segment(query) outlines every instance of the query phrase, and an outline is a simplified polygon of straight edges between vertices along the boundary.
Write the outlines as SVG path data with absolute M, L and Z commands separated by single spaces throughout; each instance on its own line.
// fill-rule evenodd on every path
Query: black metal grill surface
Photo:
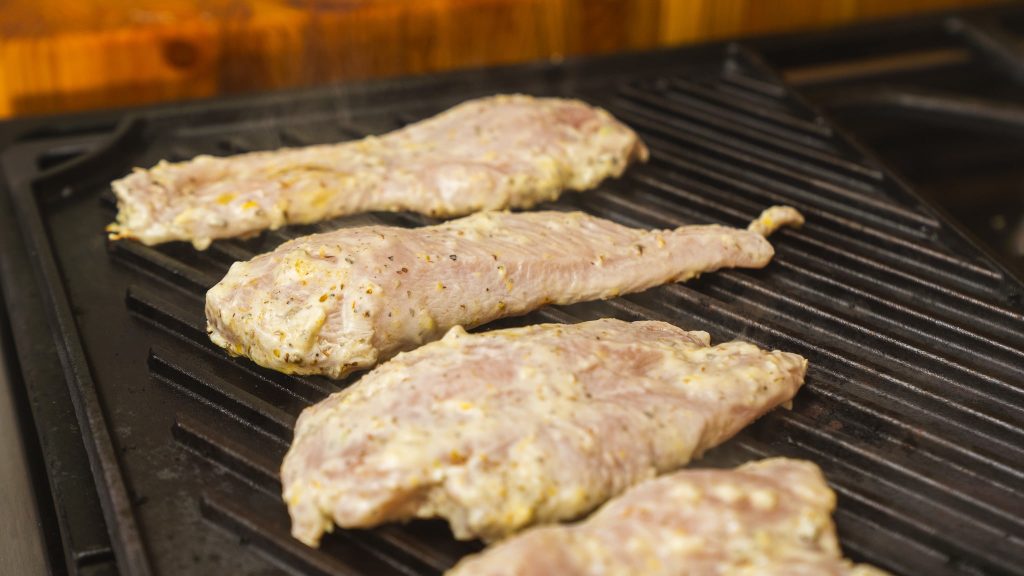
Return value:
M 114 132 L 85 124 L 68 133 L 38 132 L 7 149 L 2 166 L 21 236 L 33 273 L 4 287 L 12 319 L 40 310 L 32 321 L 13 322 L 23 366 L 60 361 L 37 369 L 65 377 L 98 489 L 66 481 L 57 458 L 47 458 L 54 500 L 72 516 L 102 508 L 104 520 L 89 530 L 60 518 L 72 573 L 267 574 L 284 569 L 304 574 L 438 574 L 481 544 L 456 542 L 440 522 L 416 522 L 363 531 L 335 531 L 317 551 L 292 540 L 276 474 L 300 410 L 353 382 L 285 376 L 228 356 L 206 339 L 202 297 L 232 263 L 272 249 L 288 238 L 332 228 L 377 223 L 417 227 L 431 220 L 410 214 L 371 214 L 267 233 L 251 240 L 216 241 L 205 253 L 179 243 L 150 248 L 131 242 L 107 243 L 101 230 L 116 214 L 108 183 L 133 167 L 193 157 L 337 141 L 391 130 L 470 97 L 502 91 L 573 96 L 604 106 L 639 132 L 651 148 L 651 162 L 592 192 L 565 195 L 555 206 L 576 208 L 632 226 L 661 228 L 712 222 L 741 227 L 769 204 L 793 204 L 807 216 L 807 226 L 772 236 L 778 255 L 765 270 L 723 272 L 613 300 L 545 310 L 486 327 L 599 318 L 657 319 L 711 332 L 716 342 L 738 338 L 804 355 L 811 361 L 806 383 L 791 411 L 776 410 L 698 463 L 720 467 L 775 454 L 811 459 L 822 467 L 840 499 L 835 517 L 846 553 L 901 574 L 1024 574 L 1024 514 L 1020 490 L 1024 476 L 1024 326 L 1019 285 L 972 247 L 915 196 L 781 84 L 756 56 L 738 46 L 695 49 L 321 90 L 127 114 Z M 75 419 L 60 421 L 33 391 L 36 422 L 44 439 Z M 56 357 L 26 345 L 43 320 L 54 336 Z

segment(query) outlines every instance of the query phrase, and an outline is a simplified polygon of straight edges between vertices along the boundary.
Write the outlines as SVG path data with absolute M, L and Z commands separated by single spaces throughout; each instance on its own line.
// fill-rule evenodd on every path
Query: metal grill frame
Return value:
M 204 254 L 182 246 L 150 248 L 125 242 L 111 244 L 98 273 L 116 269 L 111 288 L 128 278 L 128 289 L 106 301 L 83 299 L 83 257 L 96 257 L 96 239 L 75 246 L 64 233 L 72 215 L 110 220 L 114 212 L 107 182 L 127 170 L 126 159 L 184 159 L 198 152 L 229 153 L 384 132 L 473 96 L 505 91 L 580 96 L 607 109 L 638 130 L 651 147 L 653 161 L 590 193 L 565 195 L 554 207 L 574 207 L 633 226 L 666 227 L 711 221 L 739 226 L 772 202 L 797 205 L 809 219 L 805 229 L 778 234 L 776 260 L 764 271 L 730 271 L 609 301 L 554 308 L 489 326 L 547 321 L 570 322 L 601 316 L 659 319 L 711 332 L 717 342 L 734 337 L 803 354 L 812 361 L 807 383 L 792 412 L 775 411 L 696 465 L 724 466 L 767 455 L 807 457 L 822 465 L 841 500 L 836 516 L 845 549 L 853 556 L 904 574 L 1024 573 L 1024 514 L 1014 489 L 1024 478 L 1024 385 L 1024 325 L 1019 282 L 983 255 L 954 227 L 781 83 L 755 52 L 738 45 L 715 44 L 695 48 L 297 92 L 120 114 L 83 116 L 87 123 L 117 117 L 118 128 L 36 135 L 9 147 L 0 160 L 14 207 L 6 217 L 4 293 L 13 322 L 23 366 L 59 362 L 35 373 L 35 385 L 64 378 L 82 437 L 98 493 L 69 497 L 82 480 L 61 478 L 50 459 L 50 483 L 58 508 L 73 501 L 93 528 L 62 522 L 71 572 L 143 574 L 181 569 L 214 573 L 234 564 L 254 573 L 276 564 L 298 572 L 317 574 L 435 574 L 480 544 L 455 543 L 441 524 L 422 522 L 367 531 L 339 531 L 316 552 L 289 538 L 276 472 L 298 410 L 349 383 L 280 375 L 226 356 L 206 339 L 201 297 L 231 262 L 270 248 L 285 239 L 337 224 L 423 225 L 431 220 L 406 214 L 356 216 L 321 226 L 286 228 L 249 241 L 218 241 Z M 186 523 L 205 544 L 159 542 L 138 457 L 130 454 L 131 437 L 118 427 L 125 405 L 136 411 L 157 399 L 174 403 L 171 425 L 150 432 L 145 449 L 168 453 L 184 475 L 181 506 L 197 513 L 163 515 Z M 124 355 L 127 371 L 149 375 L 133 385 L 142 398 L 112 396 L 110 353 L 96 351 L 97 322 L 88 315 L 101 312 L 144 337 L 148 353 Z M 48 337 L 24 318 L 28 310 L 44 318 L 56 346 L 49 357 L 25 343 Z M 167 558 L 192 547 L 224 549 L 224 558 L 196 557 L 191 564 Z M 41 437 L 58 438 L 43 426 L 55 420 L 32 391 Z M 169 416 L 156 410 L 154 423 Z

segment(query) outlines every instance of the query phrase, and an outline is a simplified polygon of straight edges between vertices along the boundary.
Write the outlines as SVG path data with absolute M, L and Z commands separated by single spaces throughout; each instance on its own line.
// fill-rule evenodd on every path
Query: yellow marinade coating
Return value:
M 748 225 L 748 230 L 759 234 L 766 237 L 770 235 L 780 228 L 788 226 L 797 228 L 803 225 L 805 221 L 803 216 L 800 212 L 793 208 L 788 206 L 773 206 L 766 209 L 753 221 Z

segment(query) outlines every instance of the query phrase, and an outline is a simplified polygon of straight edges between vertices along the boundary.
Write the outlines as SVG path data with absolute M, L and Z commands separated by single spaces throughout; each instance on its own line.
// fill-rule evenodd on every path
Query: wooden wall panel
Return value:
M 133 0 L 0 0 L 0 116 L 118 106 L 388 75 L 416 73 L 623 50 L 634 50 L 738 35 L 833 25 L 924 10 L 983 4 L 994 0 Z

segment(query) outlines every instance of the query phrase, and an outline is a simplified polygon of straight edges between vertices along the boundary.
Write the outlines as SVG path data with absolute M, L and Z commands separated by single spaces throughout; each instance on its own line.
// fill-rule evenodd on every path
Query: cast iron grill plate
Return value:
M 441 522 L 416 522 L 363 531 L 335 531 L 317 551 L 292 540 L 276 473 L 301 409 L 354 382 L 285 376 L 226 355 L 206 339 L 203 295 L 231 266 L 304 233 L 375 223 L 417 227 L 433 221 L 413 214 L 368 214 L 268 232 L 247 240 L 216 241 L 205 253 L 179 243 L 150 248 L 131 242 L 107 243 L 101 230 L 116 214 L 108 183 L 133 167 L 194 157 L 338 141 L 391 130 L 473 96 L 510 91 L 579 97 L 605 107 L 639 132 L 651 148 L 651 161 L 589 193 L 571 193 L 544 208 L 582 210 L 632 226 L 652 228 L 707 223 L 743 226 L 768 205 L 786 203 L 802 210 L 807 226 L 772 236 L 778 255 L 766 269 L 728 271 L 607 301 L 549 309 L 484 327 L 603 318 L 656 319 L 711 332 L 715 343 L 736 338 L 801 354 L 811 361 L 806 384 L 791 411 L 776 410 L 697 464 L 728 466 L 774 454 L 811 459 L 822 467 L 840 498 L 836 519 L 846 553 L 901 574 L 1024 574 L 1024 511 L 1019 490 L 1024 481 L 1024 326 L 1019 285 L 948 226 L 944 220 L 787 89 L 757 57 L 739 46 L 705 48 L 313 91 L 128 114 L 114 133 L 43 137 L 10 148 L 2 165 L 42 290 L 92 464 L 118 568 L 122 573 L 265 574 L 285 570 L 303 574 L 427 575 L 440 573 L 481 544 L 455 541 Z

